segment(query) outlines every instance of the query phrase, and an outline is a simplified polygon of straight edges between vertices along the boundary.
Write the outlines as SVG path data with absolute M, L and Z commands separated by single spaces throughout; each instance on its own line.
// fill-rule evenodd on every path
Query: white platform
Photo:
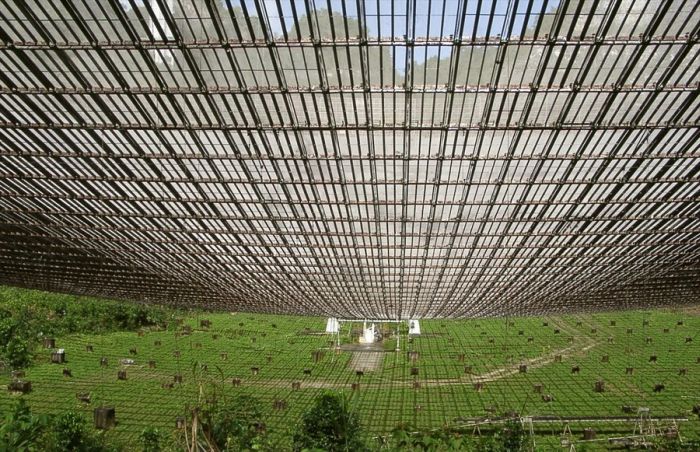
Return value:
M 418 320 L 410 320 L 408 321 L 409 329 L 409 335 L 420 335 L 421 333 L 420 325 Z

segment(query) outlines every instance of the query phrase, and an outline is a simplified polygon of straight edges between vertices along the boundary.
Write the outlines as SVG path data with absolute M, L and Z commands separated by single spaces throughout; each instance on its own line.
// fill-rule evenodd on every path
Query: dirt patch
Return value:
M 380 342 L 377 342 L 369 344 L 350 343 L 342 344 L 340 347 L 342 351 L 357 352 L 365 352 L 363 351 L 372 352 L 386 352 L 382 343 Z
M 383 362 L 384 354 L 383 352 L 369 351 L 360 351 L 356 352 L 353 352 L 349 365 L 350 368 L 355 371 L 361 371 L 365 372 L 370 371 L 376 371 L 380 369 Z

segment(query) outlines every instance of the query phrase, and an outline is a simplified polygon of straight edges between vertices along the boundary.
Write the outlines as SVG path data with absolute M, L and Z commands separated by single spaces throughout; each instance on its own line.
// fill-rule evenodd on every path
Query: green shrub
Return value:
M 346 451 L 352 451 L 367 450 L 361 439 L 362 434 L 359 419 L 356 413 L 350 410 L 348 399 L 340 393 L 325 393 L 318 397 L 310 410 L 304 414 L 300 425 L 293 438 L 294 449 L 298 451 L 303 450 Z
M 87 423 L 84 417 L 71 411 L 68 411 L 56 417 L 52 423 L 52 433 L 50 445 L 50 450 L 61 451 L 89 452 L 98 451 L 102 449 Z
M 4 417 L 0 423 L 0 452 L 43 450 L 38 444 L 41 439 L 49 424 L 49 418 L 46 416 L 36 416 L 32 415 L 30 408 L 23 399 L 20 399 Z
M 0 346 L 5 346 L 10 340 L 14 336 L 16 328 L 16 321 L 12 318 L 12 314 L 4 310 L 0 312 Z
M 449 451 L 472 450 L 471 445 L 461 431 L 446 428 L 434 431 L 418 431 L 403 424 L 398 426 L 391 433 L 390 437 L 382 445 L 382 449 L 399 452 L 400 451 Z
M 451 451 L 470 450 L 478 452 L 517 452 L 526 450 L 525 442 L 526 436 L 521 423 L 518 419 L 510 419 L 500 428 L 496 428 L 492 434 L 486 434 L 482 436 L 473 436 L 470 431 L 458 428 L 448 428 L 426 431 L 417 430 L 404 425 L 400 425 L 392 431 L 391 435 L 381 445 L 382 449 L 393 451 Z
M 162 449 L 163 438 L 163 434 L 156 428 L 152 427 L 146 427 L 141 433 L 139 437 L 140 438 L 143 449 L 144 452 L 160 452 Z
M 144 327 L 155 326 L 164 327 L 171 311 L 161 307 L 62 294 L 58 294 L 10 287 L 0 286 L 0 319 L 10 318 L 25 331 L 29 332 L 33 335 L 58 335 L 75 333 L 102 332 L 125 330 L 133 330 Z M 0 324 L 0 340 L 2 340 L 4 329 Z
M 55 416 L 43 415 L 34 415 L 24 400 L 20 399 L 0 421 L 0 452 L 36 451 L 41 452 L 105 452 L 120 451 L 124 448 L 112 439 L 108 444 L 104 432 L 95 433 L 82 416 L 70 411 Z
M 18 320 L 13 317 L 8 311 L 2 311 L 0 323 L 0 360 L 9 368 L 17 369 L 25 367 L 30 363 L 32 356 L 30 343 L 26 338 L 26 332 Z
M 264 424 L 260 401 L 252 396 L 240 395 L 227 400 L 214 400 L 202 407 L 201 412 L 202 429 L 207 438 L 221 450 L 239 451 L 244 450 L 260 450 L 267 442 L 262 428 Z
M 517 452 L 525 450 L 525 441 L 526 439 L 524 430 L 522 424 L 519 419 L 508 419 L 502 429 L 499 433 L 501 449 L 505 452 Z
M 29 342 L 27 340 L 20 337 L 13 337 L 4 348 L 3 356 L 3 360 L 7 366 L 14 369 L 18 369 L 26 367 L 31 363 L 32 355 Z

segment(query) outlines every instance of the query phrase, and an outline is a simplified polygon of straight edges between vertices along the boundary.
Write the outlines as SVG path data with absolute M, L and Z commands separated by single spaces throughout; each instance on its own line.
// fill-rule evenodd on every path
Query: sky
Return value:
M 411 16 L 415 16 L 414 37 L 427 37 L 448 36 L 454 34 L 459 4 L 459 0 L 415 0 L 415 10 Z M 373 0 L 364 2 L 369 36 L 392 37 L 402 37 L 407 34 L 407 2 L 403 0 Z M 510 0 L 483 0 L 478 11 L 478 2 L 474 0 L 467 0 L 466 12 L 467 16 L 463 36 L 471 36 L 476 26 L 477 36 L 486 36 L 488 29 L 488 19 L 493 8 L 493 19 L 489 36 L 505 35 L 506 17 Z M 358 17 L 357 2 L 336 0 L 316 1 L 310 0 L 309 4 L 319 9 L 330 9 L 341 14 L 344 2 L 348 17 Z M 453 48 L 447 46 L 426 46 L 414 51 L 414 64 L 423 64 L 428 57 L 448 58 Z M 272 30 L 277 35 L 282 35 L 282 20 L 278 17 L 277 0 L 264 0 Z M 305 0 L 284 0 L 280 2 L 285 24 L 293 24 L 292 4 L 296 7 L 297 12 L 306 11 Z M 519 1 L 513 28 L 516 34 L 523 28 L 528 0 Z M 533 0 L 532 12 L 538 12 L 546 1 L 546 10 L 553 11 L 558 5 L 558 0 Z M 256 11 L 255 0 L 229 0 L 231 5 L 238 6 L 244 1 L 250 13 Z M 396 53 L 396 62 L 405 62 L 405 47 L 398 47 L 390 49 Z M 404 67 L 400 64 L 396 71 L 403 72 Z M 477 22 L 477 15 L 481 16 Z
M 415 10 L 412 14 L 415 18 L 413 37 L 430 37 L 454 35 L 459 5 L 459 0 L 415 0 Z M 364 2 L 367 29 L 369 37 L 396 37 L 401 38 L 407 35 L 407 2 L 403 0 L 359 0 Z M 488 36 L 507 35 L 506 23 L 510 0 L 482 0 L 480 10 L 477 0 L 467 0 L 466 11 L 466 18 L 463 36 L 471 36 L 475 29 L 478 37 Z M 283 23 L 289 32 L 294 24 L 293 9 L 300 16 L 305 15 L 307 2 L 303 0 L 260 0 L 267 12 L 268 21 L 274 34 L 280 37 L 283 33 Z M 337 0 L 307 0 L 311 8 L 331 10 L 340 15 L 343 10 L 343 2 L 348 17 L 358 18 L 358 2 Z M 414 51 L 414 64 L 422 64 L 430 57 L 448 58 L 452 50 L 452 46 L 422 46 Z M 550 12 L 555 10 L 559 4 L 559 0 L 533 0 L 529 25 L 534 23 L 544 4 L 546 11 Z M 519 35 L 523 27 L 529 0 L 520 0 L 517 6 L 512 34 Z M 250 15 L 255 16 L 257 11 L 256 0 L 218 0 L 224 5 L 240 8 L 244 2 Z M 390 50 L 396 53 L 396 63 L 405 61 L 405 47 L 397 47 Z M 120 0 L 124 8 L 129 8 L 129 0 Z M 493 13 L 490 32 L 488 27 L 492 9 Z M 135 0 L 136 5 L 144 4 L 144 0 Z M 401 64 L 396 70 L 401 72 L 405 69 Z M 202 3 L 206 0 L 187 0 Z M 164 0 L 177 4 L 178 0 Z

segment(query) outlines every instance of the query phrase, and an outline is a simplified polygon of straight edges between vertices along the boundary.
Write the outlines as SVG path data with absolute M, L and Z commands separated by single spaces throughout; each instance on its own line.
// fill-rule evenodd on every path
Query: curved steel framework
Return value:
M 700 181 L 698 51 L 700 8 L 694 0 L 663 1 L 423 0 L 388 1 L 288 0 L 69 0 L 60 2 L 11 0 L 0 4 L 0 282 L 70 292 L 217 309 L 316 314 L 353 318 L 406 318 L 491 316 L 687 304 L 700 302 Z

